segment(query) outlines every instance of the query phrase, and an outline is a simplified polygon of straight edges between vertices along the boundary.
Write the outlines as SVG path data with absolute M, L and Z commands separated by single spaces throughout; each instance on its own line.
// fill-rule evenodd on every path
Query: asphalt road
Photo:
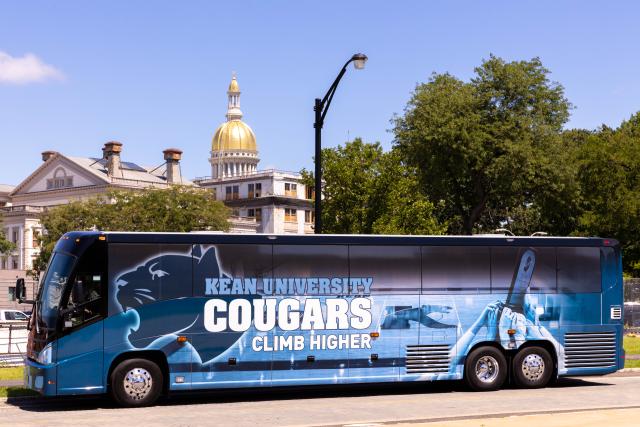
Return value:
M 450 421 L 511 415 L 561 413 L 583 410 L 599 410 L 607 408 L 640 408 L 640 376 L 607 376 L 563 379 L 556 386 L 538 390 L 507 389 L 495 392 L 476 393 L 467 391 L 460 382 L 447 382 L 432 384 L 397 384 L 303 389 L 279 389 L 251 391 L 217 392 L 196 395 L 180 394 L 151 408 L 129 409 L 116 408 L 106 398 L 24 399 L 0 400 L 0 425 L 31 426 L 106 426 L 110 425 L 131 426 L 190 426 L 205 425 L 260 426 L 381 424 L 403 422 L 423 423 L 434 421 Z

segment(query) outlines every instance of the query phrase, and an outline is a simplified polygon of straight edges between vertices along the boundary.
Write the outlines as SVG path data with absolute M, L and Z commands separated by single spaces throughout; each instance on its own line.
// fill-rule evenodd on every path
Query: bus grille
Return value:
M 449 353 L 450 349 L 448 345 L 410 345 L 406 347 L 406 374 L 425 373 L 448 373 L 450 362 Z
M 612 367 L 616 365 L 616 336 L 615 332 L 600 332 L 596 333 L 569 333 L 565 334 L 565 368 L 595 368 Z

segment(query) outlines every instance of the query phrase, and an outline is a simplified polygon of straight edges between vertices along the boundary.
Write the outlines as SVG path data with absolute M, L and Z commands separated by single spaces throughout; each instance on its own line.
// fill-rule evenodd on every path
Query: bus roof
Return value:
M 492 246 L 607 246 L 615 247 L 619 245 L 618 240 L 595 237 L 563 237 L 537 236 L 533 237 L 496 235 L 466 236 L 456 235 L 440 236 L 390 235 L 351 235 L 329 234 L 314 235 L 288 234 L 246 234 L 207 232 L 176 233 L 168 232 L 107 232 L 92 231 L 88 232 L 75 232 L 67 233 L 68 238 L 97 238 L 104 235 L 107 242 L 118 243 L 149 243 L 216 244 L 333 244 L 370 245 L 424 245 L 445 246 L 449 245 Z

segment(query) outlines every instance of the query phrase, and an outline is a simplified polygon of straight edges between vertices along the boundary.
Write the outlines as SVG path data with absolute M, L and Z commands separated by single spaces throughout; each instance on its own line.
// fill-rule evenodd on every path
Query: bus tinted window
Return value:
M 194 295 L 200 296 L 217 294 L 218 289 L 207 289 L 207 279 L 223 277 L 234 279 L 245 279 L 249 280 L 256 279 L 256 293 L 262 293 L 264 284 L 263 279 L 272 277 L 272 245 L 222 244 L 224 245 L 206 246 L 200 248 L 200 255 L 196 256 L 198 250 L 194 250 Z M 252 293 L 253 289 L 244 288 L 241 293 Z
M 469 247 L 443 246 L 433 246 L 429 247 L 422 247 L 422 292 L 437 292 L 446 291 L 466 293 L 490 292 L 490 251 L 488 247 L 473 246 Z
M 600 292 L 601 288 L 600 273 L 600 253 L 599 248 L 589 247 L 585 247 L 567 248 L 557 248 L 558 284 L 559 290 L 563 292 L 586 293 Z
M 158 301 L 192 296 L 192 246 L 183 244 L 109 244 L 109 285 L 118 291 L 118 301 L 122 309 L 152 303 Z M 119 307 L 112 307 L 109 312 L 119 312 Z
M 368 277 L 373 279 L 371 293 L 419 294 L 421 286 L 421 270 L 420 247 L 406 246 L 349 246 L 350 276 L 355 278 Z
M 308 279 L 333 278 L 349 278 L 348 259 L 348 247 L 341 245 L 273 245 L 273 266 L 274 286 L 278 286 L 280 280 L 288 278 L 304 278 Z M 311 293 L 315 292 L 315 281 L 306 282 L 312 286 L 304 288 Z M 318 287 L 318 293 L 326 294 L 333 293 L 326 291 L 322 292 Z
M 526 251 L 533 251 L 535 258 L 535 262 L 533 267 L 533 271 L 529 285 L 530 290 L 548 293 L 556 293 L 556 257 L 555 248 L 549 248 L 539 247 L 535 248 L 529 247 L 492 247 L 491 252 L 491 286 L 492 292 L 508 292 L 515 277 L 519 269 L 522 258 Z
M 520 248 L 508 247 L 491 247 L 491 288 L 492 292 L 497 292 L 508 291 L 511 285 L 518 264 Z
M 530 286 L 530 290 L 546 293 L 555 293 L 557 290 L 556 259 L 556 248 L 549 248 L 543 247 L 541 248 L 534 248 L 536 260 Z

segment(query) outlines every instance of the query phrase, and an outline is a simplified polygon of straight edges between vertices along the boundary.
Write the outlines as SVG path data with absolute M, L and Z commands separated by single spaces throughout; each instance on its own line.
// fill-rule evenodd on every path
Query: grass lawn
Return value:
M 21 367 L 10 367 L 0 368 L 0 380 L 23 380 L 23 369 L 25 368 Z
M 35 391 L 18 386 L 13 386 L 9 387 L 0 387 L 0 398 L 5 397 L 15 397 L 30 396 L 34 396 L 39 395 Z
M 640 354 L 640 337 L 632 336 L 628 335 L 624 337 L 623 344 L 626 354 Z
M 7 397 L 13 397 L 28 396 L 37 395 L 37 393 L 31 390 L 24 388 L 20 386 L 10 386 L 8 387 L 0 386 L 0 398 Z M 0 381 L 5 380 L 23 380 L 23 367 L 0 367 Z
M 625 368 L 640 368 L 640 360 L 625 360 Z

